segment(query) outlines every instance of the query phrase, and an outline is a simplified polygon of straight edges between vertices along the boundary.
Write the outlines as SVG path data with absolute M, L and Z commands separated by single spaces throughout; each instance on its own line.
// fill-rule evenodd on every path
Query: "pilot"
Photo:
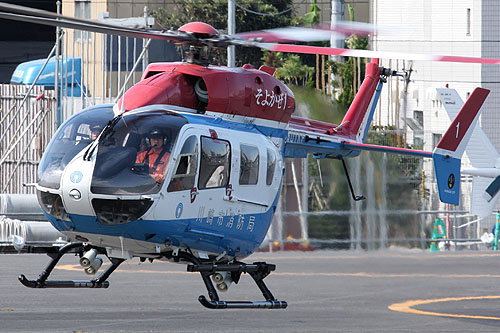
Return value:
M 102 129 L 102 126 L 97 124 L 96 125 L 92 125 L 90 126 L 91 136 L 91 140 L 94 141 L 96 140 L 100 133 Z
M 154 128 L 148 133 L 148 137 L 150 142 L 150 148 L 145 151 L 137 153 L 136 163 L 141 163 L 147 165 L 148 169 L 148 172 L 151 176 L 157 183 L 161 183 L 163 180 L 170 156 L 170 154 L 164 144 L 166 136 L 160 129 Z

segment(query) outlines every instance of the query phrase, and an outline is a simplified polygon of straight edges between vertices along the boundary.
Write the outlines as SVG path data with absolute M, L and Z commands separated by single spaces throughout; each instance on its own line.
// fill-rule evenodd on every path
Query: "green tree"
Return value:
M 351 104 L 364 76 L 364 72 L 366 63 L 366 59 L 356 58 L 347 58 L 344 63 L 331 60 L 327 61 L 327 67 L 329 67 L 333 75 L 339 79 L 331 83 L 335 87 L 340 88 L 340 92 L 336 101 L 345 107 L 347 107 Z M 345 43 L 347 48 L 352 49 L 368 49 L 368 39 L 365 37 L 361 37 L 354 34 L 347 38 Z M 348 3 L 348 9 L 350 20 L 354 21 L 354 8 Z
M 320 9 L 317 5 L 317 0 L 311 0 L 311 7 L 309 8 L 309 12 L 305 14 L 304 20 L 304 24 L 311 27 L 316 26 L 320 24 Z M 316 89 L 320 90 L 320 84 L 321 80 L 320 77 L 323 78 L 324 74 L 324 69 L 320 65 L 320 55 L 316 53 L 316 68 L 315 83 Z M 319 46 L 327 46 L 327 42 L 322 42 L 318 43 L 313 43 L 314 45 Z M 324 62 L 324 56 L 322 56 Z
M 317 5 L 317 0 L 311 0 L 311 7 L 309 8 L 309 12 L 305 14 L 304 20 L 304 24 L 308 26 L 312 26 L 317 25 L 320 23 L 320 9 Z
M 303 64 L 299 55 L 289 55 L 281 67 L 277 68 L 276 76 L 280 79 L 282 79 L 285 83 L 290 84 L 306 86 L 314 73 L 314 68 Z
M 310 212 L 317 212 L 329 210 L 350 210 L 350 194 L 341 162 L 335 159 L 323 159 L 317 160 L 313 156 L 309 156 L 308 163 L 309 175 L 308 208 Z M 302 117 L 310 118 L 336 124 L 340 123 L 346 111 L 344 107 L 337 103 L 332 103 L 331 99 L 317 90 L 310 87 L 306 87 L 292 86 L 297 106 L 295 114 Z M 319 216 L 308 216 L 308 229 L 309 237 L 319 239 L 350 239 L 350 229 L 348 216 L 343 216 L 317 215 Z M 349 248 L 349 244 L 335 245 L 332 248 Z

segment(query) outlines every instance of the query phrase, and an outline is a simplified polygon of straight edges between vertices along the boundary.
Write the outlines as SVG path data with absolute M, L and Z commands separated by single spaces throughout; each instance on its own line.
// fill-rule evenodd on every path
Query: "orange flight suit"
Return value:
M 153 148 L 143 152 L 139 152 L 136 159 L 136 163 L 148 163 L 149 170 L 148 171 L 153 179 L 158 183 L 162 182 L 167 168 L 170 156 L 169 152 L 165 152 L 161 159 L 158 163 L 156 169 L 152 172 L 154 165 L 163 149 L 161 148 Z

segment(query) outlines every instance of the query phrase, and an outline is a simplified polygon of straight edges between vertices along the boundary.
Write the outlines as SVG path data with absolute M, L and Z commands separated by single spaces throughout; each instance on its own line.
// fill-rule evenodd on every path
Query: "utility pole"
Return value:
M 59 74 L 60 57 L 59 57 L 61 50 L 60 36 L 62 33 L 61 27 L 60 29 L 59 25 L 56 29 L 56 40 L 55 63 L 55 79 L 54 86 L 55 98 L 55 102 L 57 106 L 57 118 L 56 123 L 57 121 L 56 129 L 62 123 L 61 104 L 61 100 L 59 84 L 59 80 L 60 72 Z M 61 8 L 62 4 L 61 1 L 56 1 L 56 10 L 58 15 L 61 15 Z
M 331 26 L 333 29 L 336 25 L 336 24 L 343 21 L 344 11 L 344 7 L 345 5 L 344 0 L 331 0 L 331 9 L 332 7 L 331 16 Z M 344 44 L 344 40 L 334 37 L 336 36 L 332 36 L 330 43 L 331 47 L 339 48 L 343 48 Z
M 228 34 L 233 36 L 236 32 L 235 21 L 235 0 L 228 0 Z M 235 67 L 235 45 L 231 45 L 227 47 L 227 58 L 228 56 L 227 65 L 229 67 Z
M 334 28 L 336 24 L 343 21 L 345 4 L 343 0 L 331 0 L 331 27 Z M 340 39 L 333 35 L 330 41 L 330 46 L 336 48 L 344 48 L 344 40 Z M 341 60 L 341 56 L 332 56 L 331 59 L 340 62 Z M 332 85 L 331 97 L 334 98 L 336 93 Z M 330 78 L 331 81 L 336 79 L 333 74 Z

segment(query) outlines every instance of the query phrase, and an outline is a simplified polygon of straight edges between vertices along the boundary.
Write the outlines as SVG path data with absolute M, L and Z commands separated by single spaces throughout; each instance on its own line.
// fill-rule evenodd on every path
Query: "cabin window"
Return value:
M 258 181 L 259 163 L 259 151 L 257 147 L 253 146 L 245 145 L 240 145 L 240 170 L 239 185 L 256 185 Z
M 231 155 L 230 154 L 230 143 L 225 140 L 216 139 L 202 136 L 201 139 L 201 156 L 199 182 L 199 189 L 215 188 L 220 187 L 224 187 L 229 184 L 230 164 Z
M 190 189 L 194 187 L 198 161 L 198 141 L 196 136 L 194 135 L 188 137 L 183 146 L 177 158 L 174 174 L 169 185 L 168 190 L 170 192 L 186 190 Z
M 273 180 L 275 170 L 276 162 L 276 157 L 275 153 L 271 149 L 267 149 L 267 166 L 266 183 L 267 185 L 271 185 Z

